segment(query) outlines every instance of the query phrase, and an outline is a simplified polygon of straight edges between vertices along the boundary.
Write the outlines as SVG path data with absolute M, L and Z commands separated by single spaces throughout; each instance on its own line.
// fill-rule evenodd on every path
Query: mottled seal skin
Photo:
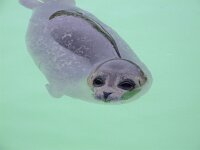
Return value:
M 49 82 L 46 86 L 51 95 L 58 98 L 65 95 L 85 100 L 97 102 L 116 102 L 123 103 L 137 98 L 143 94 L 149 89 L 152 80 L 151 75 L 147 68 L 138 58 L 133 51 L 118 35 L 118 34 L 91 14 L 75 6 L 75 2 L 72 0 L 59 0 L 61 1 L 49 0 L 38 1 L 36 0 L 20 0 L 20 3 L 26 7 L 33 10 L 33 15 L 31 19 L 27 33 L 26 40 L 27 46 L 30 53 L 36 64 L 43 73 Z

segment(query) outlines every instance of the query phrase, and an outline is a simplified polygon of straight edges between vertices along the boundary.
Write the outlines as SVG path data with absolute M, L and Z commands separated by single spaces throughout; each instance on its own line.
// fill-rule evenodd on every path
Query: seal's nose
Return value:
M 110 94 L 113 94 L 108 92 L 103 92 L 104 96 L 104 99 L 107 99 Z

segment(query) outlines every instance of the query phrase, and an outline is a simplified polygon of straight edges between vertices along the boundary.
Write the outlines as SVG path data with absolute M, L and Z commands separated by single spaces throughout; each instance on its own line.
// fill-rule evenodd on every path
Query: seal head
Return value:
M 105 62 L 101 64 L 96 68 L 91 73 L 88 78 L 88 83 L 94 92 L 94 95 L 96 99 L 105 101 L 106 102 L 123 100 L 128 99 L 140 91 L 142 86 L 147 82 L 147 78 L 146 76 L 139 66 L 132 62 L 128 60 L 122 59 L 113 59 Z

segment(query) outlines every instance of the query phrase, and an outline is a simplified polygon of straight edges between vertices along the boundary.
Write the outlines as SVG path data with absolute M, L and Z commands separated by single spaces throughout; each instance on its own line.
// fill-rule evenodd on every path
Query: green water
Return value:
M 139 99 L 130 103 L 119 105 L 100 105 L 66 97 L 59 99 L 51 98 L 44 86 L 47 82 L 42 74 L 33 62 L 26 49 L 24 39 L 29 19 L 31 16 L 31 11 L 19 5 L 17 1 L 11 0 L 0 0 L 0 150 L 200 150 L 200 57 L 200 0 L 194 0 L 120 0 L 77 0 L 78 6 L 91 12 L 104 22 L 112 27 L 125 39 L 151 71 L 154 79 L 153 84 L 149 92 Z

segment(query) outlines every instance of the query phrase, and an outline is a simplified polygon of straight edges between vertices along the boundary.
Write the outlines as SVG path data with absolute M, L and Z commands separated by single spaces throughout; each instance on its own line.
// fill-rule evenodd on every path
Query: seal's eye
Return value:
M 102 77 L 98 77 L 94 79 L 93 82 L 93 86 L 96 87 L 100 87 L 104 85 L 105 83 L 104 79 Z
M 126 81 L 122 81 L 122 82 L 118 84 L 118 87 L 124 90 L 133 90 L 134 89 L 136 85 L 134 81 L 130 80 L 124 80 Z

